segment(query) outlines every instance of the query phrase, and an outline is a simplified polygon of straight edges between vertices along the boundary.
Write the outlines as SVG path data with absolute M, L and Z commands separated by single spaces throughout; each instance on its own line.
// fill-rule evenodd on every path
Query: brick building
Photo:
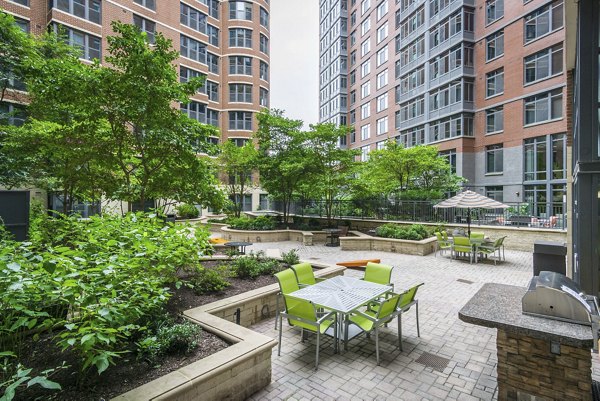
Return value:
M 150 42 L 157 31 L 173 41 L 174 48 L 180 51 L 181 55 L 177 63 L 181 81 L 200 75 L 206 76 L 206 83 L 187 105 L 181 105 L 181 110 L 198 121 L 216 126 L 220 132 L 220 137 L 209 138 L 214 144 L 230 138 L 242 146 L 257 128 L 255 115 L 261 108 L 269 106 L 269 16 L 270 6 L 268 0 L 224 1 L 211 0 L 0 0 L 0 9 L 14 16 L 21 28 L 36 35 L 63 26 L 71 44 L 82 47 L 82 60 L 103 59 L 107 53 L 107 37 L 112 33 L 110 23 L 115 20 L 134 24 L 147 33 Z M 22 85 L 15 81 L 11 90 L 0 105 L 0 111 L 11 112 L 20 110 L 26 101 Z M 11 123 L 20 124 L 19 115 L 11 117 Z
M 356 128 L 347 141 L 348 147 L 361 149 L 364 160 L 370 151 L 382 147 L 387 139 L 394 138 L 408 147 L 423 144 L 437 145 L 441 154 L 446 154 L 458 174 L 468 179 L 467 187 L 503 202 L 529 202 L 537 215 L 564 214 L 566 179 L 566 74 L 563 55 L 564 29 L 563 0 L 320 0 L 321 51 L 320 102 L 320 121 L 352 124 Z M 332 58 L 339 48 L 339 62 Z

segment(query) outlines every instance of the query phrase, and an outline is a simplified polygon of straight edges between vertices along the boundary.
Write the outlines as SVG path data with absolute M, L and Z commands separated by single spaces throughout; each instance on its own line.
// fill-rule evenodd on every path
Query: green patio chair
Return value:
M 374 331 L 375 333 L 376 360 L 378 365 L 380 364 L 379 351 L 379 331 L 382 326 L 390 322 L 402 312 L 398 308 L 401 294 L 394 294 L 380 303 L 376 309 L 368 309 L 364 312 L 360 311 L 356 311 L 349 315 L 345 322 L 345 335 L 344 342 L 346 345 L 348 335 L 349 325 L 353 324 L 368 335 Z M 400 320 L 398 320 L 398 334 L 400 331 Z M 401 341 L 399 338 L 399 347 L 401 347 Z
M 484 233 L 482 232 L 471 232 L 470 237 L 471 242 L 474 243 L 480 244 L 481 243 L 484 241 Z
M 447 250 L 451 250 L 452 246 L 452 243 L 446 238 L 445 240 L 443 234 L 439 232 L 435 232 L 435 235 L 437 239 L 437 244 L 436 249 L 433 256 L 437 257 L 438 250 L 442 253 L 446 251 Z
M 391 281 L 391 277 L 393 268 L 392 266 L 379 263 L 368 262 L 365 269 L 365 274 L 363 278 L 364 281 L 385 285 L 389 285 L 393 289 L 394 285 Z
M 420 283 L 412 287 L 408 290 L 401 294 L 399 303 L 398 308 L 401 312 L 398 317 L 399 337 L 400 350 L 402 350 L 402 338 L 401 321 L 402 315 L 406 312 L 413 306 L 415 306 L 416 314 L 417 336 L 420 337 L 419 318 L 418 305 L 418 301 L 416 297 L 417 292 L 420 286 L 424 285 L 424 283 Z
M 279 284 L 280 290 L 276 296 L 276 303 L 275 326 L 275 330 L 277 330 L 277 322 L 280 317 L 280 311 L 279 300 L 282 295 L 289 294 L 300 289 L 296 277 L 296 275 L 292 269 L 286 269 L 282 271 L 275 274 L 276 279 L 277 279 Z
M 311 264 L 307 263 L 299 263 L 301 264 L 292 265 L 291 268 L 294 272 L 296 276 L 299 286 L 303 287 L 316 284 L 317 282 L 324 281 L 324 278 L 315 278 L 313 270 Z
M 285 312 L 280 312 L 279 329 L 279 333 L 278 356 L 280 356 L 282 341 L 282 324 L 283 318 L 287 318 L 290 326 L 294 327 L 298 327 L 302 329 L 302 339 L 304 339 L 304 331 L 307 330 L 316 334 L 316 349 L 315 370 L 318 370 L 319 359 L 320 337 L 326 332 L 329 327 L 333 325 L 334 329 L 334 344 L 337 344 L 337 314 L 334 312 L 329 312 L 321 317 L 317 317 L 317 309 L 312 302 L 300 299 L 284 294 Z
M 469 257 L 470 263 L 472 263 L 473 255 L 473 247 L 469 238 L 465 237 L 461 237 L 455 236 L 452 246 L 453 257 L 456 258 L 458 253 L 468 253 Z
M 498 260 L 502 260 L 501 250 L 503 253 L 503 242 L 506 237 L 501 237 L 495 241 L 491 244 L 485 244 L 478 246 L 477 251 L 483 255 L 490 255 L 494 256 L 498 251 L 498 257 L 494 259 L 494 264 L 496 265 Z

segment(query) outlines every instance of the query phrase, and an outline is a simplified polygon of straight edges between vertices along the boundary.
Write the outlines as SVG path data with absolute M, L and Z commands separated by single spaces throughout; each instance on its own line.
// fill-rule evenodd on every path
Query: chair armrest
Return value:
M 334 320 L 337 320 L 337 315 L 335 311 L 331 311 L 326 314 L 320 317 L 317 321 L 317 323 L 321 324 L 324 320 L 326 320 L 332 316 L 333 316 Z
M 317 277 L 315 278 L 316 282 L 321 282 L 327 280 L 327 278 L 321 278 Z
M 298 283 L 299 288 L 303 288 L 311 286 L 309 285 L 311 284 L 306 284 Z
M 373 317 L 358 310 L 354 311 L 351 314 L 359 315 L 375 323 L 377 322 L 377 319 Z

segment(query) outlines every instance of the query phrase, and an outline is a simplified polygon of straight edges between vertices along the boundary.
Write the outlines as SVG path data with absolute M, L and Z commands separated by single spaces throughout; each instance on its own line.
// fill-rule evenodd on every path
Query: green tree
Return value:
M 259 126 L 256 135 L 258 143 L 258 162 L 261 187 L 267 191 L 273 198 L 282 202 L 283 212 L 283 221 L 287 221 L 291 202 L 295 193 L 306 178 L 310 177 L 310 173 L 314 167 L 310 163 L 306 146 L 307 138 L 306 133 L 301 130 L 303 121 L 286 118 L 281 110 L 263 110 L 257 115 Z
M 248 194 L 255 186 L 252 180 L 252 173 L 257 167 L 257 161 L 258 153 L 253 142 L 249 141 L 239 148 L 233 141 L 225 141 L 220 147 L 220 152 L 216 160 L 217 167 L 222 174 L 222 181 L 224 182 L 227 194 L 232 201 L 233 206 L 233 210 L 235 217 L 240 217 L 242 209 L 242 202 L 244 195 Z
M 464 180 L 452 172 L 450 164 L 446 158 L 439 155 L 436 146 L 417 146 L 406 148 L 391 139 L 383 149 L 372 151 L 369 155 L 369 160 L 362 165 L 355 187 L 355 191 L 363 196 L 374 196 L 381 194 L 388 197 L 392 196 L 408 198 L 433 199 L 440 198 L 444 192 L 456 191 Z
M 304 184 L 313 199 L 323 199 L 328 226 L 333 224 L 334 212 L 333 208 L 335 201 L 347 193 L 356 165 L 356 157 L 360 154 L 358 150 L 343 149 L 339 147 L 339 140 L 348 134 L 351 128 L 346 126 L 337 127 L 330 123 L 311 125 L 310 130 L 307 134 L 307 141 L 306 146 L 312 169 L 311 175 L 304 180 Z
M 107 192 L 109 198 L 144 204 L 147 199 L 174 199 L 185 202 L 217 207 L 223 206 L 222 193 L 214 188 L 218 183 L 207 160 L 196 156 L 196 145 L 206 142 L 208 135 L 218 135 L 215 128 L 191 119 L 172 106 L 177 103 L 185 104 L 203 83 L 202 79 L 196 78 L 180 84 L 174 62 L 180 54 L 172 48 L 172 42 L 164 37 L 161 33 L 157 33 L 154 45 L 149 45 L 145 35 L 134 26 L 114 21 L 111 26 L 117 35 L 108 37 L 108 50 L 110 55 L 105 58 L 110 67 L 102 67 L 100 88 L 101 112 L 109 126 L 110 139 L 104 151 L 110 163 L 115 166 L 116 173 L 112 175 L 113 183 Z

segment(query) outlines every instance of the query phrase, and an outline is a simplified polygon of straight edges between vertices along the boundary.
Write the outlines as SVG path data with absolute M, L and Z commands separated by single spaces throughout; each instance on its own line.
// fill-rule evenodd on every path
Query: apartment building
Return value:
M 181 81 L 200 75 L 206 76 L 206 83 L 188 105 L 181 105 L 181 109 L 192 118 L 219 128 L 222 137 L 210 139 L 215 143 L 230 138 L 241 144 L 249 138 L 256 127 L 255 115 L 261 108 L 269 106 L 269 0 L 230 1 L 206 0 L 159 1 L 153 0 L 0 0 L 0 8 L 13 15 L 24 30 L 37 34 L 64 27 L 70 43 L 81 48 L 83 60 L 103 59 L 107 52 L 107 37 L 112 33 L 110 23 L 117 20 L 134 24 L 147 33 L 150 43 L 157 32 L 172 40 L 174 48 L 179 50 L 181 55 L 177 63 Z M 8 95 L 3 106 L 4 110 L 19 108 L 16 96 Z
M 321 0 L 321 121 L 343 121 L 343 108 L 339 108 L 339 117 L 331 119 L 338 110 L 331 106 L 331 91 L 324 90 L 331 80 L 331 66 L 326 61 L 327 46 L 344 39 L 342 32 L 336 37 L 329 21 L 339 12 L 340 25 L 348 31 L 346 47 L 340 43 L 340 49 L 347 48 L 348 60 L 334 69 L 340 77 L 348 76 L 346 93 L 339 93 L 340 100 L 347 94 L 347 123 L 355 127 L 348 139 L 348 147 L 361 149 L 363 161 L 371 150 L 381 148 L 390 137 L 408 147 L 423 144 L 437 145 L 441 153 L 447 156 L 458 174 L 468 179 L 468 186 L 483 194 L 505 202 L 531 201 L 539 213 L 561 213 L 566 185 L 566 161 L 565 74 L 562 48 L 564 40 L 563 0 Z M 557 210 L 544 212 L 547 203 L 555 201 Z
M 172 40 L 174 48 L 180 51 L 177 67 L 181 82 L 200 75 L 207 77 L 205 84 L 191 99 L 190 103 L 180 105 L 181 110 L 194 119 L 219 128 L 220 136 L 209 138 L 214 144 L 231 138 L 241 147 L 257 128 L 256 115 L 263 107 L 269 107 L 269 35 L 269 0 L 222 1 L 214 0 L 0 0 L 0 9 L 14 16 L 22 30 L 37 34 L 63 27 L 70 43 L 81 48 L 82 61 L 96 59 L 103 60 L 107 53 L 107 37 L 112 33 L 110 23 L 115 20 L 134 24 L 147 33 L 148 40 L 152 42 L 157 31 Z M 17 112 L 22 110 L 27 98 L 22 84 L 15 80 L 0 106 L 0 112 Z M 10 118 L 10 124 L 21 124 L 24 116 L 19 113 Z M 247 198 L 246 203 L 258 205 L 258 194 L 255 202 Z

